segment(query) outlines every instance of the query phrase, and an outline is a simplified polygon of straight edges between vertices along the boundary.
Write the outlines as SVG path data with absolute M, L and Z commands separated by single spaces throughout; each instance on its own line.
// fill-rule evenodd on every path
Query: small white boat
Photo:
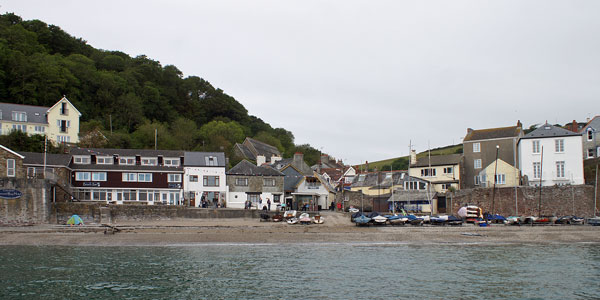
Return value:
M 360 210 L 356 208 L 352 207 L 350 207 L 349 210 L 349 212 L 354 213 L 359 212 Z
M 383 216 L 379 215 L 372 218 L 372 219 L 375 224 L 385 224 L 387 221 L 389 219 Z
M 507 225 L 516 225 L 520 224 L 520 218 L 516 216 L 510 216 L 503 222 Z
M 284 218 L 286 218 L 287 219 L 296 217 L 296 210 L 289 210 L 284 213 Z
M 302 224 L 309 224 L 311 223 L 311 219 L 308 213 L 303 213 L 299 216 L 298 221 Z
M 295 217 L 291 217 L 293 218 L 289 218 L 287 221 L 288 224 L 293 225 L 298 223 L 298 219 Z
M 324 219 L 323 217 L 319 215 L 315 215 L 312 219 L 313 223 L 318 224 L 322 224 L 324 223 Z

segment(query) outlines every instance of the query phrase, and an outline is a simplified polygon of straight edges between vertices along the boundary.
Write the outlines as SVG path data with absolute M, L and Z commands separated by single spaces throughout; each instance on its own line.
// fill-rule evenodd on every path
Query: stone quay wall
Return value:
M 11 225 L 23 225 L 48 223 L 51 212 L 51 198 L 50 191 L 52 190 L 49 182 L 43 179 L 29 178 L 31 179 L 19 178 L 2 178 L 0 181 L 0 189 L 13 189 L 21 192 L 22 196 L 16 199 L 8 199 L 0 198 L 0 225 L 10 226 Z
M 492 212 L 492 202 L 494 207 L 494 212 L 501 215 L 506 216 L 518 215 L 522 216 L 533 215 L 552 215 L 556 216 L 575 215 L 581 217 L 592 217 L 594 213 L 594 187 L 590 185 L 577 185 L 573 186 L 560 186 L 542 187 L 540 199 L 540 187 L 516 187 L 518 188 L 510 187 L 496 188 L 494 196 L 492 188 L 480 188 L 459 190 L 447 196 L 447 207 L 452 207 L 452 214 L 456 215 L 459 208 L 466 205 L 476 205 L 482 208 L 483 212 Z

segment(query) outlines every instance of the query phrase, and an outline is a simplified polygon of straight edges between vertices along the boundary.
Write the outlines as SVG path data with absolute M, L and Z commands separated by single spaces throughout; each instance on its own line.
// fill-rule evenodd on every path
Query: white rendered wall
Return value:
M 542 179 L 542 186 L 552 186 L 556 184 L 584 184 L 582 148 L 581 136 L 570 136 L 568 137 L 552 137 L 536 139 L 521 139 L 518 146 L 519 156 L 519 165 L 522 175 L 527 175 L 529 181 L 529 185 L 539 185 L 539 178 L 534 178 L 533 163 L 541 161 L 541 151 L 543 146 Z M 565 178 L 557 178 L 556 161 L 565 161 Z M 555 150 L 555 139 L 564 139 L 564 152 L 558 153 Z M 533 141 L 540 141 L 540 153 L 533 153 Z

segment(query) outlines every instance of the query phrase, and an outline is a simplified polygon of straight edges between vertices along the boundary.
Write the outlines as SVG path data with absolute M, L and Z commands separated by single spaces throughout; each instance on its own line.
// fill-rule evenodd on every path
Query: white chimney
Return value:
M 410 157 L 410 165 L 412 165 L 416 164 L 417 160 L 416 150 L 415 152 L 415 150 L 411 150 Z
M 266 157 L 263 155 L 257 155 L 256 162 L 258 167 L 259 166 L 260 166 L 264 164 L 265 162 L 266 164 Z

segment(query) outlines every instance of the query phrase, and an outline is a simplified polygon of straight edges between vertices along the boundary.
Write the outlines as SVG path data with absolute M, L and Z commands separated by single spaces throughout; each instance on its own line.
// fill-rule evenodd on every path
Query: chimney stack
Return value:
M 416 164 L 417 160 L 416 152 L 415 150 L 411 150 L 410 157 L 410 165 L 412 165 Z
M 302 164 L 303 160 L 303 153 L 299 152 L 297 152 L 294 154 L 293 161 L 293 165 L 296 166 L 300 166 Z

